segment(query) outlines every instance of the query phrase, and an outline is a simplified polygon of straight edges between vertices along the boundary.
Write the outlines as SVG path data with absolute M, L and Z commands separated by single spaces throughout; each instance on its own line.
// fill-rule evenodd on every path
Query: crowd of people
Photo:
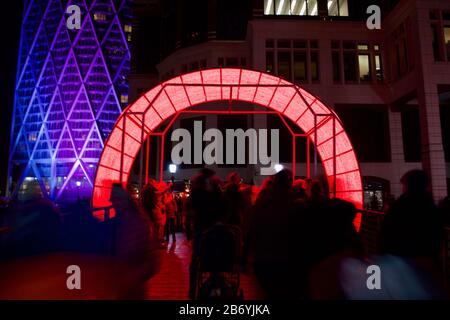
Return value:
M 379 249 L 376 255 L 368 255 L 363 246 L 361 236 L 355 228 L 355 218 L 358 212 L 353 204 L 339 199 L 330 199 L 319 180 L 294 180 L 288 169 L 267 178 L 260 188 L 245 184 L 237 173 L 233 172 L 223 182 L 212 170 L 204 168 L 192 180 L 189 194 L 175 195 L 171 185 L 152 180 L 142 190 L 139 204 L 120 184 L 112 185 L 111 200 L 115 215 L 113 222 L 114 238 L 108 238 L 109 232 L 99 232 L 101 223 L 92 218 L 92 212 L 78 208 L 79 213 L 70 223 L 74 230 L 64 232 L 72 235 L 73 243 L 62 248 L 61 233 L 62 219 L 54 205 L 45 201 L 31 202 L 14 213 L 15 219 L 7 236 L 3 238 L 2 255 L 5 260 L 33 256 L 51 256 L 60 251 L 94 251 L 101 255 L 106 247 L 114 258 L 96 260 L 116 282 L 117 297 L 130 297 L 131 288 L 143 283 L 158 272 L 160 257 L 169 242 L 176 243 L 178 232 L 184 231 L 192 249 L 189 293 L 191 298 L 198 298 L 199 268 L 208 264 L 199 263 L 210 256 L 214 262 L 208 266 L 227 272 L 227 259 L 232 261 L 234 271 L 253 273 L 268 299 L 423 299 L 446 298 L 442 268 L 444 227 L 449 215 L 449 201 L 443 201 L 439 207 L 435 205 L 429 189 L 429 181 L 424 171 L 416 170 L 409 172 L 402 178 L 403 194 L 386 209 L 379 236 Z M 367 286 L 368 268 L 372 265 L 379 266 L 382 272 L 380 290 L 372 290 Z M 237 243 L 237 250 L 226 251 L 232 247 L 222 244 L 229 240 Z M 215 274 L 211 279 L 225 280 Z M 14 264 L 8 268 L 17 269 Z
M 202 257 L 205 233 L 212 230 L 217 226 L 226 226 L 234 230 L 240 247 L 239 258 L 241 270 L 251 270 L 256 276 L 267 297 L 271 299 L 334 299 L 357 298 L 433 298 L 446 296 L 442 285 L 445 281 L 442 272 L 442 249 L 445 218 L 448 214 L 445 205 L 440 209 L 435 205 L 428 189 L 429 185 L 425 172 L 418 170 L 407 173 L 402 179 L 404 194 L 388 207 L 379 236 L 379 251 L 377 256 L 368 256 L 363 247 L 360 235 L 354 226 L 357 210 L 353 204 L 339 199 L 329 199 L 319 180 L 306 179 L 294 181 L 290 171 L 284 170 L 266 179 L 261 187 L 255 192 L 255 187 L 243 184 L 238 174 L 233 172 L 223 182 L 212 170 L 204 169 L 192 179 L 191 196 L 180 203 L 184 228 L 192 245 L 192 260 L 190 268 L 190 297 L 195 298 L 199 261 Z M 167 242 L 174 223 L 172 219 L 176 205 L 169 187 L 157 189 L 154 182 L 144 190 L 143 205 L 154 222 L 160 241 L 164 242 L 164 229 Z M 366 270 L 370 263 L 382 265 L 387 274 L 386 279 L 395 279 L 380 291 L 372 292 L 366 286 L 367 274 Z M 404 263 L 404 267 L 399 271 L 391 266 Z M 401 279 L 403 273 L 411 275 L 408 279 Z M 392 288 L 394 282 L 397 286 Z

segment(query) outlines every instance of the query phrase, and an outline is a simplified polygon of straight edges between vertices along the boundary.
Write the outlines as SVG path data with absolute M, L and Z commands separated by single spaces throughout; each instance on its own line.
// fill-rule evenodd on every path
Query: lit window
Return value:
M 314 16 L 318 15 L 318 4 L 317 0 L 308 0 L 307 3 L 307 7 L 308 15 Z
M 276 1 L 276 15 L 290 15 L 290 1 L 288 0 L 280 0 Z
M 274 0 L 265 0 L 264 3 L 264 14 L 267 15 L 273 15 L 274 13 Z
M 359 49 L 357 50 L 362 50 L 364 51 L 369 49 L 369 46 L 366 44 L 358 44 L 357 48 Z
M 348 5 L 347 0 L 328 0 L 327 4 L 328 8 L 328 12 L 329 16 L 348 16 Z
M 308 16 L 313 16 L 318 15 L 318 4 L 317 0 L 264 0 L 264 15 L 285 15 Z M 347 0 L 339 0 L 343 2 L 342 8 L 347 7 Z
M 132 26 L 127 24 L 126 24 L 124 28 L 124 31 L 127 33 L 131 33 L 132 31 Z
M 102 13 L 94 13 L 94 20 L 97 21 L 106 21 L 106 15 Z
M 366 82 L 372 81 L 371 80 L 371 75 L 370 60 L 370 56 L 366 54 L 360 54 L 358 57 L 359 68 L 359 72 L 360 80 Z
M 446 26 L 445 28 L 444 26 L 444 31 L 445 43 L 447 54 L 447 61 L 450 61 L 450 26 Z
M 122 104 L 127 104 L 128 102 L 128 95 L 121 95 L 121 99 L 120 99 Z
M 376 56 L 375 54 L 375 61 L 376 75 L 378 83 L 383 81 L 383 73 L 381 57 L 378 53 Z

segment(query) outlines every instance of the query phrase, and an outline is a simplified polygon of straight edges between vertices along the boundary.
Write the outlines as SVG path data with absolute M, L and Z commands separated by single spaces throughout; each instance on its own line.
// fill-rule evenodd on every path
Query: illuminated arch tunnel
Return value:
M 252 70 L 224 68 L 203 70 L 175 77 L 153 88 L 124 110 L 117 122 L 105 145 L 96 174 L 92 200 L 93 208 L 110 207 L 110 195 L 113 183 L 121 183 L 126 187 L 134 161 L 145 142 L 151 135 L 165 120 L 194 106 L 221 101 L 237 101 L 246 102 L 262 106 L 290 119 L 304 131 L 314 145 L 321 160 L 327 177 L 330 195 L 354 203 L 358 208 L 362 208 L 363 200 L 362 181 L 358 161 L 352 145 L 337 115 L 316 97 L 295 85 L 275 76 Z

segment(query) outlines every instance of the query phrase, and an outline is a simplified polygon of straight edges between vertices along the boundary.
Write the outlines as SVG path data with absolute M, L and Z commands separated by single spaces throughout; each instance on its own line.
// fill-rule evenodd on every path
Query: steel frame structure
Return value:
M 363 200 L 363 191 L 359 165 L 352 145 L 337 115 L 317 98 L 300 87 L 272 75 L 256 71 L 241 69 L 223 68 L 198 71 L 175 77 L 153 88 L 128 107 L 119 118 L 104 148 L 97 170 L 92 201 L 93 208 L 110 206 L 110 194 L 113 183 L 121 183 L 126 187 L 134 161 L 150 136 L 160 134 L 155 132 L 159 125 L 172 116 L 188 111 L 191 107 L 219 101 L 240 101 L 262 106 L 291 120 L 301 129 L 316 148 L 314 163 L 316 168 L 320 156 L 327 178 L 331 196 L 340 198 L 353 202 L 358 208 L 362 208 Z M 239 112 L 249 115 L 249 111 L 229 110 L 225 113 Z M 141 152 L 140 162 L 142 171 L 143 163 L 143 152 Z M 163 169 L 161 160 L 160 167 L 160 176 Z M 209 111 L 189 111 L 207 113 Z M 146 152 L 150 150 L 148 142 Z
M 126 79 L 130 69 L 130 51 L 123 25 L 130 17 L 129 0 L 27 0 L 25 4 L 20 45 L 8 172 L 8 188 L 10 196 L 16 196 L 27 178 L 36 180 L 44 197 L 57 201 L 72 198 L 77 191 L 88 197 L 92 194 L 96 169 L 104 144 L 127 101 L 121 101 L 121 97 L 128 97 L 128 85 Z M 68 30 L 66 8 L 76 4 L 81 10 L 81 29 Z M 21 172 L 14 178 L 14 187 L 12 176 L 15 171 Z

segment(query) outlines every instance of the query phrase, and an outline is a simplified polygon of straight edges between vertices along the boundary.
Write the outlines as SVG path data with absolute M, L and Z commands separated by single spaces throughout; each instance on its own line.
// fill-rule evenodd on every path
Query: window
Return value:
M 345 81 L 348 82 L 353 82 L 357 81 L 357 77 L 356 58 L 356 52 L 344 52 L 344 73 Z
M 97 21 L 106 21 L 106 15 L 102 13 L 94 13 L 94 20 Z
M 359 157 L 360 161 L 365 162 L 387 162 L 391 161 L 391 155 L 390 138 L 388 108 L 386 105 L 344 105 L 336 104 L 336 111 L 342 121 Z
M 318 16 L 318 0 L 264 0 L 264 15 L 283 15 L 306 16 Z M 343 2 L 342 9 L 345 13 L 347 0 L 338 0 Z M 337 3 L 339 1 L 333 0 Z
M 434 60 L 437 61 L 445 61 L 445 59 L 443 53 L 443 49 L 441 43 L 441 39 L 439 31 L 440 29 L 438 24 L 433 24 L 431 25 L 432 33 L 432 43 Z
M 371 81 L 370 59 L 368 54 L 359 54 L 358 58 L 359 68 L 359 73 L 360 81 L 369 82 Z
M 333 73 L 333 80 L 335 83 L 340 82 L 341 82 L 341 65 L 340 56 L 339 52 L 333 51 L 332 54 Z
M 269 73 L 273 73 L 275 72 L 274 67 L 274 52 L 272 51 L 267 51 L 266 54 L 266 72 Z
M 406 162 L 421 162 L 421 133 L 420 122 L 419 107 L 409 107 L 409 106 L 401 111 L 402 132 L 403 140 L 403 144 L 404 158 Z
M 413 54 L 411 50 L 408 50 L 408 40 L 407 33 L 409 33 L 411 39 L 411 29 L 409 20 L 407 19 L 405 23 L 401 24 L 394 32 L 392 37 L 393 45 L 389 47 L 391 47 L 391 57 L 393 62 L 392 67 L 393 79 L 396 80 L 400 79 L 413 69 Z
M 122 104 L 127 104 L 128 102 L 128 95 L 121 95 L 121 98 L 120 99 Z
M 444 28 L 444 35 L 447 58 L 447 61 L 450 61 L 450 25 L 445 27 Z
M 307 81 L 307 60 L 306 51 L 304 52 L 294 52 L 294 81 L 299 82 L 304 81 L 302 82 Z
M 226 62 L 226 66 L 229 67 L 238 67 L 239 65 L 239 59 L 235 57 L 229 57 L 225 60 Z
M 348 5 L 347 0 L 328 0 L 327 3 L 328 11 L 328 15 L 331 16 L 348 16 Z
M 199 64 L 196 60 L 195 62 L 191 62 L 190 66 L 190 70 L 193 71 L 195 71 L 199 69 Z
M 375 57 L 375 62 L 376 78 L 378 82 L 383 82 L 384 78 L 383 74 L 383 70 L 381 56 L 380 54 L 376 54 Z
M 291 80 L 291 52 L 289 51 L 279 51 L 278 54 L 278 76 L 282 77 L 287 80 Z
M 311 52 L 311 77 L 312 81 L 319 81 L 319 56 L 318 52 Z
M 124 26 L 124 31 L 127 33 L 131 33 L 132 31 L 132 26 L 127 24 Z
M 316 40 L 266 40 L 266 72 L 275 74 L 289 81 L 300 82 L 316 82 L 320 80 L 319 55 L 319 42 Z M 277 47 L 273 47 L 275 43 Z
M 332 49 L 333 81 L 337 83 L 341 82 L 341 74 L 343 69 L 344 81 L 350 83 L 362 83 L 383 82 L 384 79 L 383 72 L 382 56 L 379 44 L 365 43 L 357 43 L 353 41 L 343 41 L 341 46 L 341 41 L 332 41 L 331 45 Z M 341 58 L 344 65 L 341 65 Z

